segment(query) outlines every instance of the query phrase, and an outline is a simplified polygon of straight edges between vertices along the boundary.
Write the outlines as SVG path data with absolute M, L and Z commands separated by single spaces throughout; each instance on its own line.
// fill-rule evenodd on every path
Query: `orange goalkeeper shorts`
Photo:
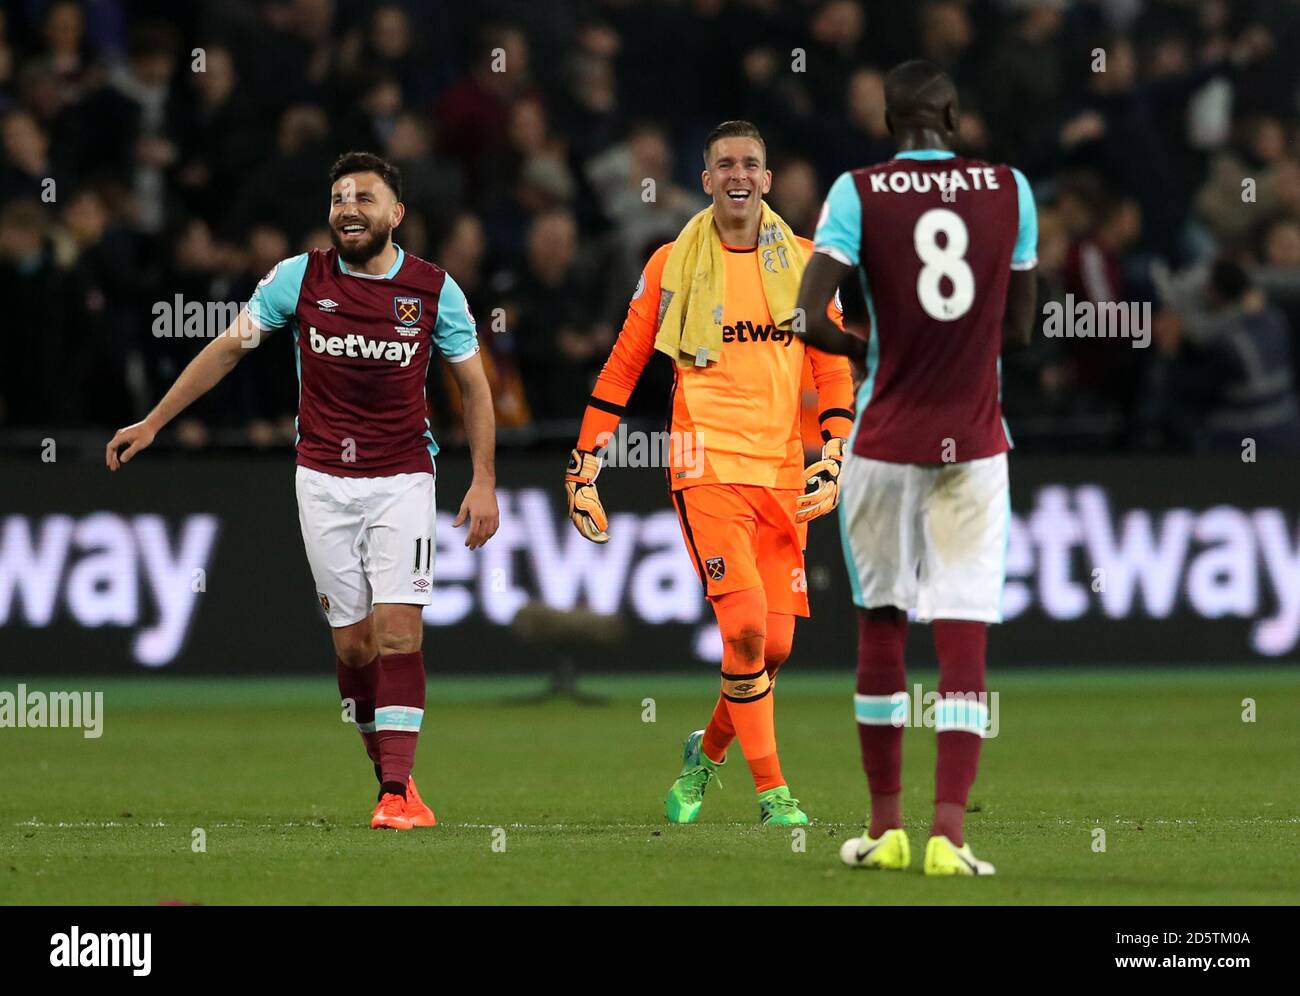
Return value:
M 805 617 L 809 615 L 804 559 L 807 526 L 795 522 L 797 491 L 738 484 L 703 484 L 674 491 L 673 499 L 688 550 L 709 598 L 755 587 L 764 588 L 768 611 Z

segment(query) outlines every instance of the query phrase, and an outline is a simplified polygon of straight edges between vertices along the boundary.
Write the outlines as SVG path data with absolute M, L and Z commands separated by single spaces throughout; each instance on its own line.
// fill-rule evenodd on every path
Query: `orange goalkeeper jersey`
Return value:
M 675 365 L 668 454 L 671 489 L 711 483 L 742 484 L 802 491 L 804 459 L 800 420 L 801 384 L 806 364 L 810 369 L 818 394 L 823 438 L 848 437 L 853 422 L 852 378 L 847 358 L 821 353 L 773 325 L 760 277 L 761 250 L 724 245 L 723 344 L 718 362 L 705 367 Z M 667 243 L 650 256 L 630 303 L 625 323 L 595 385 L 583 421 L 577 448 L 594 452 L 615 432 L 636 382 L 653 352 L 659 318 L 662 272 L 673 243 Z M 837 304 L 833 301 L 828 314 L 838 324 L 843 323 Z M 812 242 L 799 238 L 806 259 L 811 252 Z

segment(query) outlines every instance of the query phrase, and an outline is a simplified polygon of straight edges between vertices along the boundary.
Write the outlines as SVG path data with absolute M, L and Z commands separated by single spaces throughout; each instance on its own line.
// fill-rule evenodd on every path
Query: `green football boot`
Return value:
M 680 774 L 671 787 L 666 799 L 665 808 L 666 816 L 669 822 L 684 824 L 694 822 L 702 805 L 703 797 L 709 783 L 717 777 L 717 770 L 721 763 L 714 762 L 703 753 L 701 746 L 704 730 L 699 730 L 690 734 L 685 740 L 683 752 L 683 764 Z
M 763 825 L 792 826 L 809 824 L 809 818 L 799 807 L 798 800 L 792 798 L 787 786 L 779 786 L 759 794 L 760 820 Z

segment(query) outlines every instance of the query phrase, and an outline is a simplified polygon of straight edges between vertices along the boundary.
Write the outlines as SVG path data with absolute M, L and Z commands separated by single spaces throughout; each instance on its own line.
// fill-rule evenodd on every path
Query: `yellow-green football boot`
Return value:
M 841 859 L 848 867 L 887 870 L 905 870 L 910 864 L 910 842 L 905 832 L 900 828 L 891 828 L 883 832 L 880 838 L 873 838 L 866 834 L 846 840 L 839 850 Z
M 986 876 L 995 874 L 995 868 L 991 863 L 975 858 L 968 843 L 958 848 L 946 836 L 933 836 L 929 838 L 924 859 L 924 874 L 938 876 L 949 875 Z

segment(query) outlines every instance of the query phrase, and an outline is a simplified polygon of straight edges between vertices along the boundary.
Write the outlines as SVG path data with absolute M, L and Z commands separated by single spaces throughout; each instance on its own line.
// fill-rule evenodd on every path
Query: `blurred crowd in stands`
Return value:
M 1238 450 L 1247 436 L 1271 451 L 1300 451 L 1296 382 L 1300 309 L 1300 3 L 1296 0 L 231 0 L 7 0 L 0 9 L 0 278 L 5 360 L 0 366 L 0 431 L 117 426 L 140 418 L 204 341 L 154 335 L 155 306 L 174 301 L 244 301 L 276 260 L 328 243 L 326 169 L 343 150 L 371 149 L 403 169 L 408 213 L 395 238 L 407 250 L 443 265 L 465 289 L 477 317 L 506 438 L 570 436 L 647 257 L 706 203 L 699 184 L 702 138 L 720 119 L 749 118 L 764 131 L 775 181 L 769 200 L 800 234 L 812 236 L 825 190 L 841 171 L 892 157 L 883 104 L 883 72 L 902 59 L 924 56 L 950 70 L 962 93 L 961 152 L 1021 167 L 1039 201 L 1041 302 L 1153 302 L 1147 349 L 1128 339 L 1057 338 L 1042 334 L 1003 364 L 1005 410 L 1019 445 L 1047 449 Z M 297 385 L 289 336 L 274 336 L 175 427 L 183 444 L 281 445 L 292 438 Z M 435 433 L 452 442 L 460 429 L 455 394 L 443 370 L 429 384 Z M 631 403 L 635 415 L 662 418 L 670 372 L 658 356 Z M 865 311 L 848 287 L 850 319 Z

